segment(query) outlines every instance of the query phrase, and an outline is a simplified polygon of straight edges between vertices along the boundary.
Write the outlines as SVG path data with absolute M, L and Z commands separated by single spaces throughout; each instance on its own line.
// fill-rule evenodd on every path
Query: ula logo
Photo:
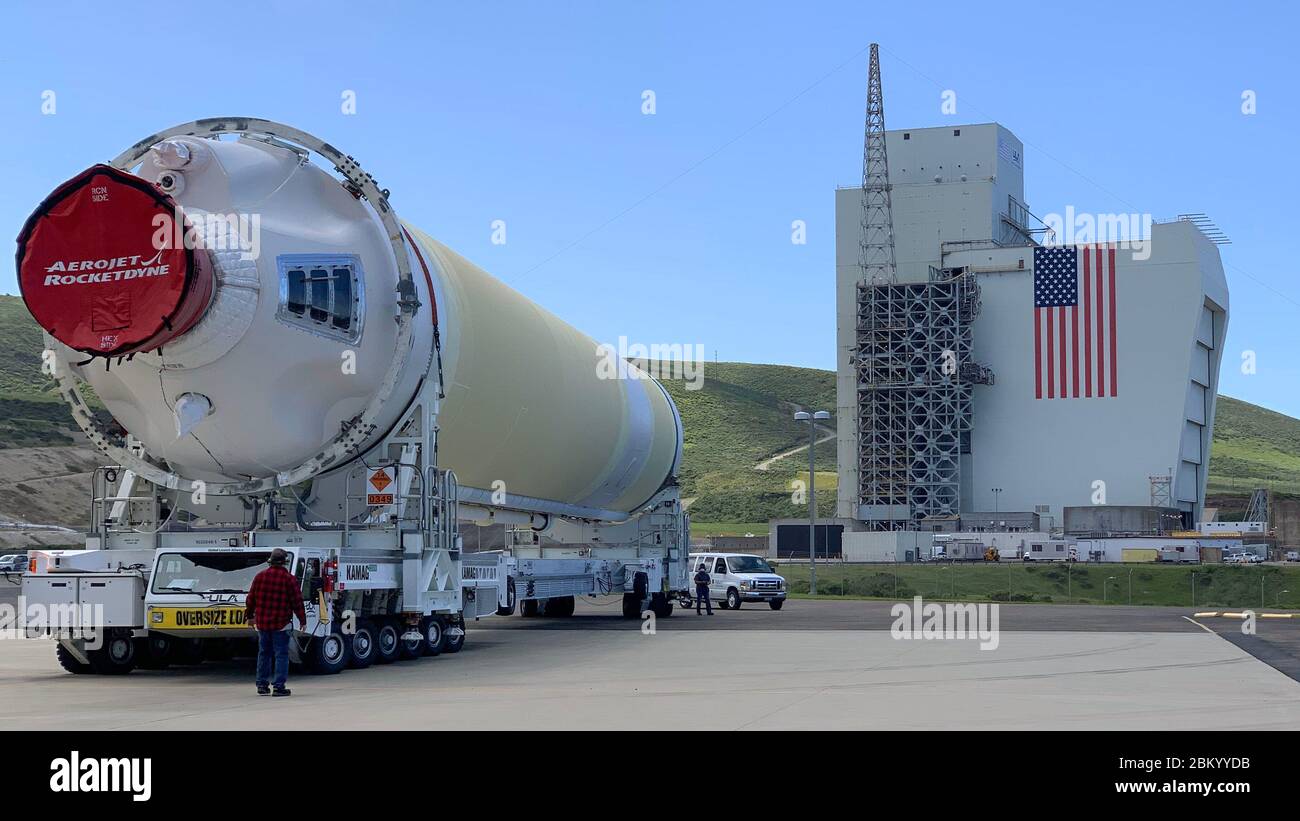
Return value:
M 79 752 L 74 749 L 68 758 L 56 758 L 51 763 L 50 788 L 52 792 L 120 792 L 133 794 L 132 800 L 138 802 L 148 801 L 151 796 L 151 758 L 81 758 Z
M 980 639 L 980 650 L 995 650 L 999 644 L 999 609 L 997 604 L 967 603 L 942 605 L 935 603 L 924 604 L 921 596 L 916 596 L 911 604 L 900 602 L 891 607 L 891 614 L 895 619 L 890 631 L 893 638 L 903 640 L 920 639 L 925 640 L 948 639 Z

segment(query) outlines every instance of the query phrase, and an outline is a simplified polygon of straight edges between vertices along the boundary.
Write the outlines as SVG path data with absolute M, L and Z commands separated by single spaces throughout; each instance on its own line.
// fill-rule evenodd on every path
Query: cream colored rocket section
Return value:
M 408 227 L 418 241 L 435 281 L 446 395 L 439 414 L 438 465 L 454 469 L 462 486 L 600 509 L 631 512 L 651 498 L 671 475 L 679 458 L 680 430 L 676 412 L 660 385 L 630 365 L 621 379 L 601 355 L 598 343 L 417 229 Z

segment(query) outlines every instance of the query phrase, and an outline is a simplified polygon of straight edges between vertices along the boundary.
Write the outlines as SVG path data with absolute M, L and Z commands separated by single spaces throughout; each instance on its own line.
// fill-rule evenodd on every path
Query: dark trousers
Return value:
M 708 614 L 712 614 L 711 600 L 709 594 L 709 588 L 706 586 L 696 586 L 696 605 L 697 615 L 700 611 L 701 601 L 707 609 Z
M 256 684 L 261 687 L 271 683 L 278 689 L 285 687 L 288 674 L 290 632 L 286 630 L 264 630 L 258 629 L 259 645 Z

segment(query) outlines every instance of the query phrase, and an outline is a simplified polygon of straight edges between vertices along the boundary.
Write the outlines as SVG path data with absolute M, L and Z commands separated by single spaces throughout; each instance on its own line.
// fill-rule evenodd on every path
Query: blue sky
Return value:
M 8 193 L 0 202 L 0 221 L 14 236 L 32 207 L 57 183 L 162 127 L 212 114 L 249 114 L 287 122 L 324 137 L 359 159 L 386 186 L 399 213 L 600 340 L 703 344 L 709 358 L 834 367 L 833 188 L 859 181 L 867 45 L 881 42 L 887 125 L 892 128 L 1000 121 L 1025 141 L 1027 198 L 1033 211 L 1149 212 L 1158 218 L 1204 210 L 1234 240 L 1223 251 L 1233 311 L 1221 380 L 1222 391 L 1300 417 L 1300 283 L 1294 273 L 1300 117 L 1294 11 L 1278 4 L 1271 13 L 1161 3 L 1086 4 L 1061 17 L 1057 7 L 871 3 L 292 3 L 265 0 L 239 16 L 234 6 L 111 3 L 7 4 L 0 17 L 8 37 L 0 59 L 0 156 Z M 11 255 L 0 269 L 0 292 L 17 293 Z M 807 245 L 790 243 L 791 221 L 807 221 Z M 957 92 L 957 115 L 940 113 L 943 90 Z M 506 221 L 507 244 L 491 243 L 491 221 Z M 1257 374 L 1241 374 L 1241 351 L 1256 352 Z M 56 115 L 41 114 L 43 91 L 56 92 Z M 357 114 L 341 113 L 343 91 L 356 92 Z M 1257 114 L 1242 115 L 1241 94 L 1256 93 Z M 645 89 L 656 92 L 656 114 L 640 113 Z

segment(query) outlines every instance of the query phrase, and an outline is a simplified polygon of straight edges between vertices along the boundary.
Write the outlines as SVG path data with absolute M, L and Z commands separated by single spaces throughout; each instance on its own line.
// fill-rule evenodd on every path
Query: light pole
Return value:
M 1132 576 L 1134 568 L 1130 568 L 1128 572 L 1128 604 L 1132 606 Z
M 997 513 L 999 509 L 998 503 L 999 499 L 999 495 L 1003 489 L 999 487 L 994 487 L 990 489 L 993 494 L 994 504 L 994 512 Z
M 816 563 L 815 558 L 816 536 L 815 457 L 816 431 L 816 422 L 828 420 L 832 417 L 827 411 L 817 411 L 811 414 L 805 411 L 800 411 L 794 414 L 794 419 L 798 422 L 807 422 L 809 426 L 809 482 L 808 486 L 809 526 L 810 579 L 809 594 L 816 595 Z

